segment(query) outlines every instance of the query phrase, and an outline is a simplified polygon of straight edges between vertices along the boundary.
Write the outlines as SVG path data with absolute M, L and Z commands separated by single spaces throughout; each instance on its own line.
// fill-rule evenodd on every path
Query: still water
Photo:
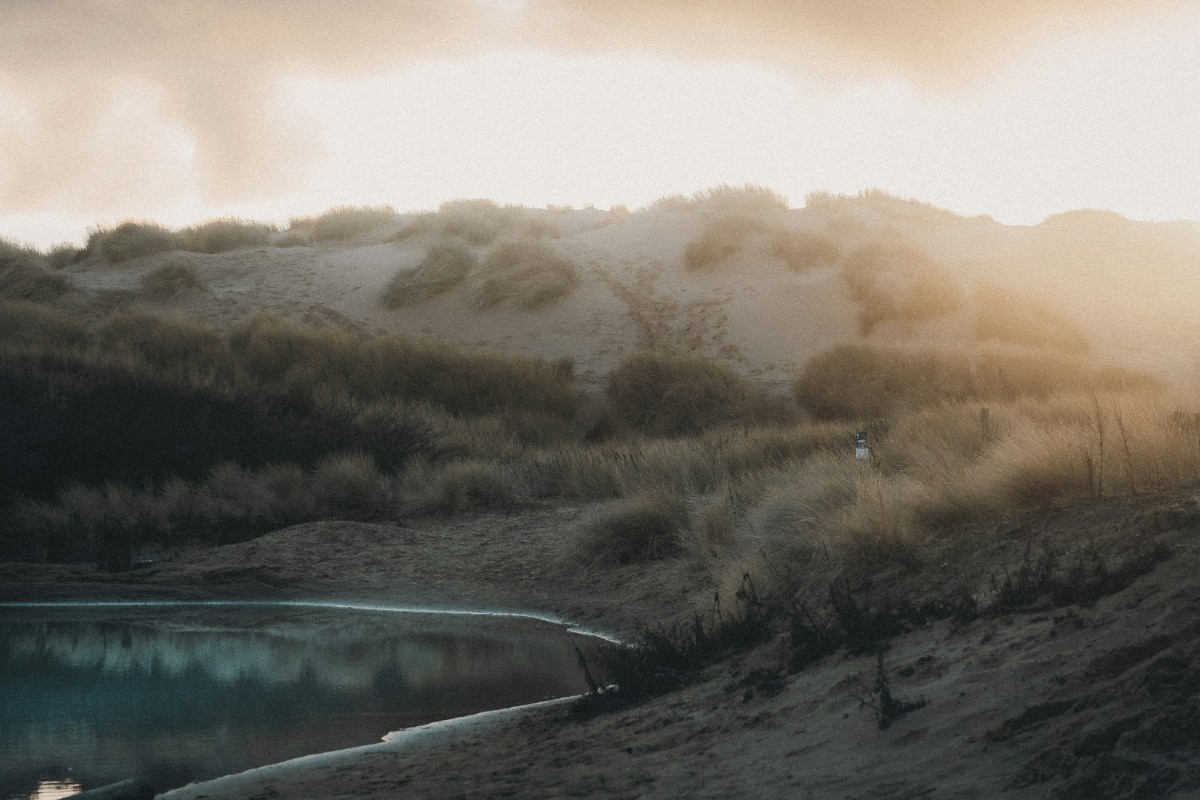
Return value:
M 324 607 L 320 604 L 220 604 L 23 606 L 0 607 L 0 798 L 46 799 L 134 777 L 146 779 L 161 789 L 311 753 L 377 742 L 385 733 L 436 720 L 578 693 L 585 689 L 574 646 L 589 648 L 597 640 L 568 632 L 563 626 L 528 618 Z

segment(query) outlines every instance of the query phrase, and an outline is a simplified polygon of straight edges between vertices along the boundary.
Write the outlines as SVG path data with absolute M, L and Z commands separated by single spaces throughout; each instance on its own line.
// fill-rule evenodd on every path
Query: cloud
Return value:
M 304 159 L 317 155 L 317 141 L 300 117 L 281 108 L 274 91 L 279 77 L 296 73 L 340 76 L 364 74 L 418 60 L 477 51 L 505 14 L 468 0 L 205 0 L 7 0 L 0 9 L 0 179 L 0 209 L 27 210 L 44 206 L 48 198 L 105 209 L 161 204 L 161 198 L 178 190 L 180 159 L 191 159 L 204 199 L 213 202 L 264 198 L 298 184 Z M 134 119 L 117 147 L 101 147 L 107 129 L 120 119 L 120 100 L 139 93 L 161 119 Z
M 526 0 L 522 23 L 524 37 L 567 51 L 640 50 L 693 59 L 745 59 L 794 68 L 818 68 L 832 77 L 900 76 L 931 87 L 953 87 L 984 74 L 1025 49 L 1066 28 L 1109 28 L 1136 16 L 1146 16 L 1162 8 L 1184 5 L 1181 0 L 877 0 L 868 3 L 843 0 L 655 0 L 595 0 L 589 3 L 566 0 Z
M 187 191 L 209 204 L 260 200 L 304 185 L 305 165 L 321 158 L 320 137 L 297 110 L 284 107 L 278 93 L 279 79 L 296 75 L 342 77 L 373 74 L 423 60 L 464 57 L 516 47 L 567 54 L 640 52 L 693 60 L 748 60 L 840 78 L 899 75 L 929 86 L 955 86 L 1067 27 L 1109 25 L 1185 0 L 877 0 L 868 3 L 839 0 L 367 0 L 5 0 L 0 6 L 0 211 L 31 211 L 54 205 L 110 214 L 158 208 Z

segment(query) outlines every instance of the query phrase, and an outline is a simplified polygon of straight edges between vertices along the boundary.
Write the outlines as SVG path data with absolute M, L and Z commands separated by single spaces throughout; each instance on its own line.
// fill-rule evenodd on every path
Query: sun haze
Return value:
M 1072 207 L 1098 207 L 1145 219 L 1200 218 L 1200 145 L 1192 123 L 1200 110 L 1200 15 L 1193 4 L 1058 2 L 856 4 L 759 2 L 567 3 L 551 0 L 520 2 L 362 2 L 346 13 L 343 4 L 311 0 L 290 4 L 286 16 L 264 2 L 62 2 L 6 4 L 0 15 L 0 224 L 6 235 L 44 246 L 60 239 L 79 241 L 87 225 L 138 215 L 177 225 L 231 213 L 272 220 L 349 201 L 426 209 L 452 197 L 481 196 L 528 204 L 643 204 L 660 195 L 724 183 L 758 182 L 796 198 L 815 188 L 846 192 L 874 186 L 967 213 L 988 213 L 1006 222 L 1031 222 Z

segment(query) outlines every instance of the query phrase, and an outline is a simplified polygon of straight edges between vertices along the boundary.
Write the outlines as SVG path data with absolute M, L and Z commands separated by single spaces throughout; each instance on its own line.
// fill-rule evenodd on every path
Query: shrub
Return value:
M 788 199 L 768 187 L 751 184 L 736 186 L 721 183 L 721 185 L 697 192 L 693 197 L 694 204 L 698 206 L 732 209 L 750 212 L 758 212 L 772 210 L 788 210 Z
M 187 263 L 178 261 L 160 266 L 142 276 L 141 287 L 143 294 L 156 301 L 166 301 L 175 299 L 191 291 L 207 291 L 207 286 Z
M 1074 392 L 1145 391 L 1159 389 L 1159 383 L 1149 376 L 1116 367 L 1093 368 L 1085 359 L 1040 351 L 984 349 L 975 354 L 974 363 L 964 354 L 951 351 L 903 349 L 862 344 L 841 345 L 811 357 L 793 385 L 798 403 L 818 418 L 858 420 L 885 418 L 931 405 L 966 400 L 1005 401 L 1023 397 L 1045 398 L 1057 393 Z
M 80 248 L 70 243 L 61 243 L 52 247 L 48 252 L 46 258 L 50 267 L 54 269 L 62 269 L 78 262 L 86 254 L 86 250 Z
M 688 527 L 688 509 L 682 497 L 662 491 L 653 491 L 616 502 L 583 527 L 576 541 L 577 554 L 591 563 L 626 564 L 655 560 L 678 554 L 682 549 L 684 535 Z
M 906 244 L 868 244 L 855 250 L 843 261 L 842 276 L 853 298 L 859 305 L 859 325 L 861 334 L 868 335 L 879 324 L 886 321 L 919 322 L 946 315 L 956 310 L 960 304 L 960 291 L 958 285 L 944 268 L 925 251 Z
M 683 258 L 685 267 L 689 269 L 700 269 L 715 266 L 730 257 L 741 248 L 746 237 L 762 229 L 761 224 L 752 218 L 744 215 L 722 217 L 710 223 L 700 237 L 689 244 L 685 250 Z
M 419 461 L 413 463 L 403 474 L 399 483 L 401 510 L 408 514 L 451 514 L 469 510 L 511 508 L 519 503 L 513 475 L 497 462 L 466 458 L 435 467 Z
M 988 348 L 981 351 L 976 366 L 977 395 L 987 398 L 1010 399 L 1029 396 L 1043 398 L 1055 393 L 1067 391 L 1100 392 L 1119 390 L 1142 390 L 1159 388 L 1159 383 L 1150 376 L 1114 366 L 1096 368 L 1090 365 L 1086 359 L 1061 353 L 1017 349 Z
M 464 247 L 456 245 L 436 245 L 428 249 L 425 257 L 416 268 L 398 271 L 385 287 L 382 300 L 383 305 L 388 308 L 395 308 L 424 301 L 443 293 L 460 284 L 476 265 L 476 257 Z
M 798 231 L 780 228 L 772 236 L 771 253 L 783 260 L 792 270 L 799 272 L 818 267 L 834 264 L 842 257 L 841 247 L 828 237 L 823 235 L 804 231 Z
M 677 193 L 660 197 L 649 203 L 643 210 L 653 212 L 676 212 L 689 210 L 692 206 L 692 200 L 685 195 Z
M 87 340 L 86 328 L 76 317 L 63 311 L 42 305 L 24 301 L 0 301 L 0 340 L 9 345 L 30 345 L 54 348 L 83 346 Z
M 297 217 L 290 220 L 290 230 L 307 233 L 313 242 L 332 241 L 353 239 L 383 228 L 397 225 L 401 218 L 391 206 L 362 206 L 342 205 L 333 207 L 316 217 Z
M 806 209 L 830 212 L 847 212 L 857 207 L 871 209 L 888 220 L 922 225 L 928 227 L 942 226 L 960 221 L 964 218 L 957 214 L 924 201 L 903 198 L 880 189 L 865 189 L 856 194 L 837 194 L 826 191 L 809 192 L 806 196 Z
M 345 453 L 327 457 L 318 463 L 313 471 L 311 491 L 316 506 L 332 514 L 367 518 L 379 516 L 387 510 L 389 503 L 385 482 L 371 456 L 361 453 Z
M 618 419 L 636 430 L 659 435 L 677 435 L 690 433 L 727 422 L 752 420 L 765 403 L 761 392 L 743 377 L 718 362 L 703 358 L 639 351 L 628 356 L 609 373 L 606 384 L 606 390 Z
M 474 298 L 476 309 L 506 307 L 522 310 L 533 310 L 556 304 L 576 287 L 579 281 L 575 265 L 542 242 L 507 242 L 499 245 L 490 253 L 481 266 Z
M 157 315 L 141 312 L 124 312 L 111 316 L 97 331 L 97 342 L 109 354 L 129 354 L 163 372 L 172 370 L 186 372 L 189 368 L 204 373 L 226 363 L 227 353 L 224 342 L 220 334 L 201 324 L 186 318 Z
M 46 260 L 35 250 L 0 239 L 0 298 L 36 302 L 50 302 L 69 290 L 71 284 L 62 276 L 46 270 Z
M 985 282 L 975 286 L 975 310 L 974 333 L 978 341 L 995 341 L 1029 347 L 1056 350 L 1068 353 L 1085 353 L 1091 350 L 1086 334 L 1075 324 L 1041 304 L 1035 299 L 1011 288 Z
M 96 255 L 113 264 L 136 258 L 148 256 L 180 248 L 179 238 L 167 228 L 152 222 L 126 221 L 113 228 L 97 228 L 90 231 L 86 247 L 87 253 Z
M 931 350 L 909 350 L 850 343 L 811 356 L 793 385 L 798 403 L 819 419 L 867 420 L 892 416 L 904 410 L 913 410 L 929 404 L 967 398 L 975 394 L 970 362 L 964 357 Z
M 187 251 L 212 254 L 267 245 L 270 241 L 271 235 L 275 230 L 274 226 L 231 217 L 226 217 L 207 221 L 196 225 L 181 229 L 177 235 L 181 243 L 181 248 Z
M 524 209 L 513 207 L 501 207 L 491 200 L 475 199 L 449 201 L 442 203 L 437 214 L 437 227 L 443 235 L 458 238 L 472 245 L 486 245 L 491 243 L 504 231 L 515 226 L 525 215 Z

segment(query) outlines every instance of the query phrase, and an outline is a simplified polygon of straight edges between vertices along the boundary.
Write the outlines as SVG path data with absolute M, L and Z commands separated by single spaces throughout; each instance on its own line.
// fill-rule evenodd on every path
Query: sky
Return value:
M 524 205 L 641 206 L 663 195 L 692 192 L 724 183 L 768 185 L 800 207 L 808 191 L 856 192 L 870 187 L 1014 224 L 1035 224 L 1048 215 L 1075 208 L 1106 208 L 1139 220 L 1200 219 L 1200 3 L 1195 0 L 740 0 L 35 0 L 5 0 L 0 6 L 0 236 L 41 246 L 83 240 L 89 227 L 137 217 L 176 226 L 229 214 L 279 222 L 340 204 L 388 204 L 402 211 L 434 208 L 445 200 L 482 197 Z

